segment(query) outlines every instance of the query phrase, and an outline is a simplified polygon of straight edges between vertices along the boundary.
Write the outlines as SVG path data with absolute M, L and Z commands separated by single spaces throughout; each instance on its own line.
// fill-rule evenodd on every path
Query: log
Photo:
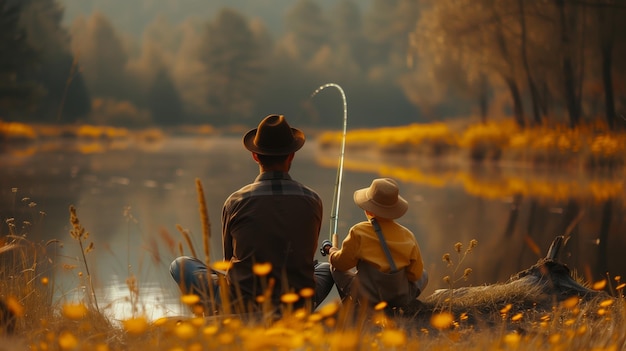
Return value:
M 529 268 L 512 275 L 507 282 L 487 285 L 436 290 L 432 295 L 417 300 L 405 308 L 390 311 L 394 316 L 407 317 L 421 328 L 428 327 L 428 321 L 433 314 L 446 311 L 455 315 L 466 314 L 468 323 L 483 324 L 493 324 L 501 322 L 500 312 L 503 308 L 507 307 L 511 313 L 531 310 L 535 312 L 550 312 L 555 305 L 575 295 L 583 301 L 590 301 L 601 296 L 609 296 L 604 292 L 592 290 L 573 278 L 569 268 L 558 260 L 558 254 L 565 241 L 564 236 L 558 236 L 553 241 L 545 257 Z

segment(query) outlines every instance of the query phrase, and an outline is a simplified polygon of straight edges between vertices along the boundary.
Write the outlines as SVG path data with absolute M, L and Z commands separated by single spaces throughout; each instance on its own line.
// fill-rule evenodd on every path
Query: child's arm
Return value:
M 409 265 L 406 268 L 408 279 L 413 282 L 418 281 L 422 277 L 424 266 L 419 246 L 415 245 L 414 249 L 412 250 L 411 257 L 409 261 Z
M 358 236 L 351 235 L 352 233 L 352 229 L 342 243 L 341 250 L 334 246 L 330 248 L 329 253 L 329 261 L 334 268 L 341 271 L 345 271 L 350 269 L 356 266 L 358 262 L 359 238 Z

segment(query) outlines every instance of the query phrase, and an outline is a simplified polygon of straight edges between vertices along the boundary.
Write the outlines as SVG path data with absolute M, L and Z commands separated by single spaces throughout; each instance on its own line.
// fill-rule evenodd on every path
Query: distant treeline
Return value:
M 626 124 L 626 35 L 626 0 L 429 0 L 424 7 L 416 30 L 411 33 L 410 40 L 416 69 L 412 77 L 402 77 L 414 88 L 413 93 L 405 91 L 412 100 L 423 107 L 429 103 L 437 103 L 455 96 L 475 99 L 479 108 L 479 115 L 486 119 L 497 96 L 494 92 L 506 91 L 506 104 L 510 105 L 517 124 L 522 127 L 529 124 L 538 125 L 555 121 L 566 122 L 571 128 L 592 120 L 603 120 L 610 129 Z
M 573 127 L 586 119 L 601 118 L 611 126 L 620 124 L 625 110 L 626 47 L 625 24 L 626 0 L 547 1 L 497 0 L 374 0 L 365 8 L 353 0 L 340 0 L 326 7 L 313 0 L 299 0 L 283 10 L 283 31 L 277 34 L 261 19 L 232 8 L 222 8 L 207 18 L 192 16 L 176 24 L 157 15 L 139 39 L 117 29 L 102 11 L 76 17 L 68 27 L 62 23 L 64 12 L 58 0 L 0 0 L 0 119 L 28 122 L 64 123 L 83 122 L 131 127 L 154 125 L 170 126 L 183 124 L 254 125 L 264 114 L 282 113 L 299 125 L 339 128 L 342 107 L 339 93 L 325 91 L 311 100 L 311 93 L 323 83 L 336 82 L 346 90 L 352 126 L 398 125 L 457 116 L 491 116 L 514 115 L 520 125 L 567 119 Z

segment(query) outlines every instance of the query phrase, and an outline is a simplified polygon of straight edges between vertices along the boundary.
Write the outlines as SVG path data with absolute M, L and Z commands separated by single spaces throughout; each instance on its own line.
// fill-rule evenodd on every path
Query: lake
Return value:
M 256 178 L 258 168 L 238 137 L 205 136 L 201 137 L 173 137 L 154 142 L 61 140 L 17 147 L 6 146 L 0 156 L 0 216 L 3 220 L 1 236 L 10 234 L 6 220 L 13 218 L 18 234 L 26 233 L 28 239 L 41 244 L 56 238 L 61 242 L 47 246 L 55 272 L 42 272 L 42 276 L 51 276 L 57 298 L 73 302 L 82 296 L 86 287 L 78 272 L 84 272 L 78 242 L 70 237 L 69 206 L 74 205 L 94 247 L 87 257 L 100 305 L 107 306 L 116 319 L 142 310 L 151 318 L 189 313 L 179 303 L 178 288 L 169 276 L 169 264 L 182 248 L 186 255 L 191 251 L 176 226 L 188 231 L 199 257 L 203 258 L 202 230 L 195 179 L 201 179 L 211 223 L 211 259 L 221 259 L 221 205 L 229 194 Z M 580 277 L 592 282 L 608 277 L 615 286 L 615 277 L 626 275 L 626 261 L 621 256 L 626 250 L 625 179 L 623 171 L 602 174 L 522 167 L 518 165 L 474 164 L 452 160 L 434 160 L 420 156 L 392 156 L 373 153 L 352 155 L 349 149 L 346 154 L 339 213 L 338 235 L 343 239 L 351 225 L 364 219 L 363 213 L 352 201 L 353 191 L 370 185 L 372 178 L 387 176 L 398 179 L 402 195 L 410 202 L 409 212 L 398 221 L 415 232 L 431 279 L 424 296 L 439 288 L 446 288 L 443 277 L 461 278 L 466 267 L 473 271 L 467 280 L 459 279 L 454 287 L 502 282 L 544 257 L 554 236 L 567 234 L 569 238 L 559 257 Z M 319 151 L 312 137 L 296 155 L 291 173 L 293 178 L 317 190 L 324 202 L 324 219 L 320 242 L 329 236 L 329 221 L 339 154 L 338 150 Z M 479 245 L 462 260 L 454 254 L 454 243 L 460 242 L 466 247 L 471 239 L 478 239 Z M 139 301 L 131 302 L 128 277 L 134 277 L 139 288 Z M 442 259 L 443 253 L 451 253 L 455 266 L 447 268 Z M 329 300 L 338 297 L 334 291 Z

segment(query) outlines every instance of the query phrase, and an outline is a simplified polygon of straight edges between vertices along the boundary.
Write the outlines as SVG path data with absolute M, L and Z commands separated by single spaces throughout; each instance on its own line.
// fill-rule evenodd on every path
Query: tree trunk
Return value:
M 505 77 L 505 81 L 510 91 L 514 106 L 513 105 L 514 111 L 514 116 L 516 122 L 520 128 L 525 128 L 525 121 L 523 108 L 523 104 L 519 88 L 513 77 Z
M 549 107 L 552 102 L 550 91 L 547 81 L 545 79 L 542 81 L 541 88 L 541 103 L 540 107 L 541 107 L 542 114 L 544 117 L 548 117 L 550 113 L 550 109 Z
M 580 102 L 576 92 L 576 83 L 574 66 L 571 55 L 571 46 L 569 29 L 566 22 L 565 5 L 565 0 L 556 0 L 556 3 L 559 10 L 561 30 L 562 58 L 562 68 L 565 97 L 565 104 L 568 111 L 570 122 L 570 127 L 573 128 L 577 126 L 580 122 Z
M 483 73 L 480 77 L 479 96 L 479 101 L 480 115 L 481 121 L 484 125 L 487 121 L 488 113 L 489 96 L 488 98 L 488 84 L 487 79 Z
M 615 107 L 613 86 L 612 77 L 612 47 L 606 47 L 602 49 L 602 73 L 605 96 L 605 112 L 606 116 L 607 124 L 610 130 L 613 130 L 615 127 L 616 112 Z
M 531 97 L 534 123 L 536 125 L 542 125 L 542 120 L 539 105 L 539 96 L 538 91 L 531 73 L 530 66 L 528 61 L 527 48 L 527 37 L 525 16 L 524 9 L 524 0 L 518 0 L 520 11 L 521 39 L 521 51 L 524 68 L 526 75 L 529 87 Z
M 611 131 L 615 128 L 616 120 L 616 115 L 612 77 L 613 51 L 615 36 L 615 17 L 611 11 L 615 11 L 616 10 L 600 8 L 598 11 L 598 22 L 601 28 L 599 41 L 600 43 L 600 47 L 602 67 L 601 66 L 604 93 L 605 97 L 605 115 L 608 127 Z
M 525 128 L 525 120 L 523 108 L 523 103 L 518 85 L 515 79 L 515 72 L 511 57 L 507 45 L 507 41 L 504 34 L 503 24 L 501 19 L 494 11 L 494 15 L 498 25 L 498 31 L 494 32 L 496 42 L 501 55 L 505 62 L 509 62 L 508 72 L 502 72 L 503 77 L 511 93 L 514 106 L 514 116 L 517 123 L 520 128 Z
M 579 125 L 580 119 L 580 112 L 578 108 L 577 100 L 578 98 L 576 94 L 574 85 L 575 83 L 573 65 L 570 57 L 563 57 L 563 64 L 564 84 L 566 104 L 568 111 L 570 122 L 570 127 L 573 128 Z

